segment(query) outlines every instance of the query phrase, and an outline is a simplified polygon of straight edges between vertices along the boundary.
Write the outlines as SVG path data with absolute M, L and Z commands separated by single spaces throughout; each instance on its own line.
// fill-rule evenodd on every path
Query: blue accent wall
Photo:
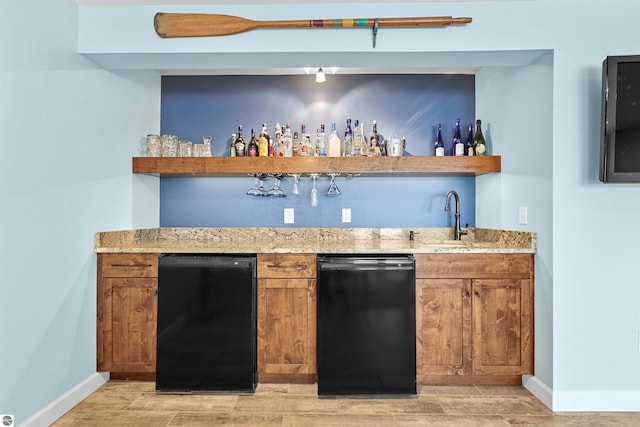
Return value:
M 407 139 L 406 155 L 428 156 L 434 154 L 433 143 L 437 124 L 442 122 L 446 151 L 450 154 L 455 119 L 459 117 L 464 125 L 475 120 L 475 76 L 469 75 L 329 75 L 325 84 L 316 84 L 312 76 L 168 76 L 162 77 L 161 102 L 161 132 L 174 134 L 200 144 L 204 134 L 213 136 L 213 156 L 228 156 L 231 135 L 242 123 L 247 142 L 252 128 L 258 133 L 262 123 L 266 123 L 272 136 L 275 123 L 290 123 L 293 130 L 298 132 L 303 122 L 311 136 L 324 123 L 328 132 L 335 121 L 339 133 L 343 134 L 347 118 L 365 123 L 365 134 L 370 135 L 373 120 L 377 120 L 379 133 L 388 139 L 394 135 L 403 136 Z M 318 177 L 319 207 L 313 208 L 310 201 L 311 179 L 305 174 L 300 181 L 300 195 L 291 194 L 293 179 L 286 176 L 281 186 L 287 194 L 287 198 L 256 198 L 245 194 L 253 184 L 253 177 L 209 178 L 162 178 L 160 184 L 160 225 L 164 227 L 179 226 L 272 227 L 283 226 L 283 208 L 295 208 L 295 227 L 428 227 L 451 226 L 453 215 L 443 211 L 446 192 L 455 189 L 462 198 L 462 224 L 475 225 L 475 177 L 355 177 L 349 180 L 343 174 L 335 180 L 343 195 L 335 197 L 323 196 L 329 184 L 329 177 Z M 352 208 L 352 223 L 341 223 L 341 208 Z M 274 180 L 270 177 L 264 182 L 267 189 L 273 186 Z

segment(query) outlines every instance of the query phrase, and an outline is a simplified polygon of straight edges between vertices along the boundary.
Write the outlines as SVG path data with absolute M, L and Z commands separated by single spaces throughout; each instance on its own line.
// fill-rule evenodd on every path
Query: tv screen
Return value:
M 600 153 L 600 181 L 605 182 L 640 182 L 640 54 L 630 56 L 608 56 L 603 63 L 602 94 L 602 109 Z

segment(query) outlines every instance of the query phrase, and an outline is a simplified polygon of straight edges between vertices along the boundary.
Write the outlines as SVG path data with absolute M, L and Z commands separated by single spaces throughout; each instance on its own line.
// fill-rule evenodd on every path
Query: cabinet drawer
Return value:
M 473 279 L 480 278 L 529 278 L 533 273 L 533 254 L 416 254 L 416 278 L 469 278 Z
M 158 273 L 158 260 L 159 254 L 127 253 L 121 254 L 99 254 L 99 265 L 102 270 L 98 273 L 105 277 L 157 277 Z
M 258 278 L 316 278 L 316 259 L 315 254 L 258 254 L 257 274 Z

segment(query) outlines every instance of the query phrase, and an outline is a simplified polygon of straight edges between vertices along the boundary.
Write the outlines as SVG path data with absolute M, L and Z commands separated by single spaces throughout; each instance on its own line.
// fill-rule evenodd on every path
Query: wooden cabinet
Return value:
M 316 260 L 314 254 L 258 254 L 258 369 L 260 382 L 315 382 L 316 375 Z
M 97 372 L 111 372 L 111 379 L 138 379 L 155 380 L 156 344 L 157 295 L 157 276 L 158 254 L 98 254 L 97 321 Z
M 533 374 L 533 254 L 417 254 L 416 261 L 417 347 L 418 383 L 426 384 L 520 384 L 522 374 Z

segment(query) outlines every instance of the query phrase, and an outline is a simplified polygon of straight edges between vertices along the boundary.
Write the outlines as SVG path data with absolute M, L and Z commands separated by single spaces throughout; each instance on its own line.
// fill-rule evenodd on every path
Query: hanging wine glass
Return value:
M 252 188 L 247 191 L 247 194 L 253 196 L 266 196 L 269 194 L 264 189 L 264 175 L 260 173 L 254 173 L 252 174 L 248 174 L 254 177 L 254 184 Z
M 269 196 L 280 197 L 286 197 L 286 194 L 281 190 L 280 185 L 280 184 L 283 174 L 269 174 L 270 176 L 274 176 L 275 179 L 274 186 L 271 190 L 267 191 Z
M 291 193 L 297 195 L 299 194 L 299 186 L 300 174 L 290 174 L 288 175 L 293 177 L 293 185 Z
M 335 177 L 341 174 L 337 173 L 329 173 L 328 175 L 330 178 L 330 185 L 326 193 L 327 196 L 337 196 L 341 195 L 341 192 L 337 186 L 335 182 Z
M 318 194 L 316 186 L 316 180 L 319 175 L 318 173 L 313 173 L 309 175 L 312 179 L 311 201 L 311 206 L 313 207 L 317 207 L 318 205 Z
M 254 174 L 248 174 L 254 177 L 254 184 L 252 188 L 248 190 L 246 194 L 248 195 L 255 196 L 259 196 L 261 195 L 260 186 L 260 174 L 256 173 L 252 173 Z

